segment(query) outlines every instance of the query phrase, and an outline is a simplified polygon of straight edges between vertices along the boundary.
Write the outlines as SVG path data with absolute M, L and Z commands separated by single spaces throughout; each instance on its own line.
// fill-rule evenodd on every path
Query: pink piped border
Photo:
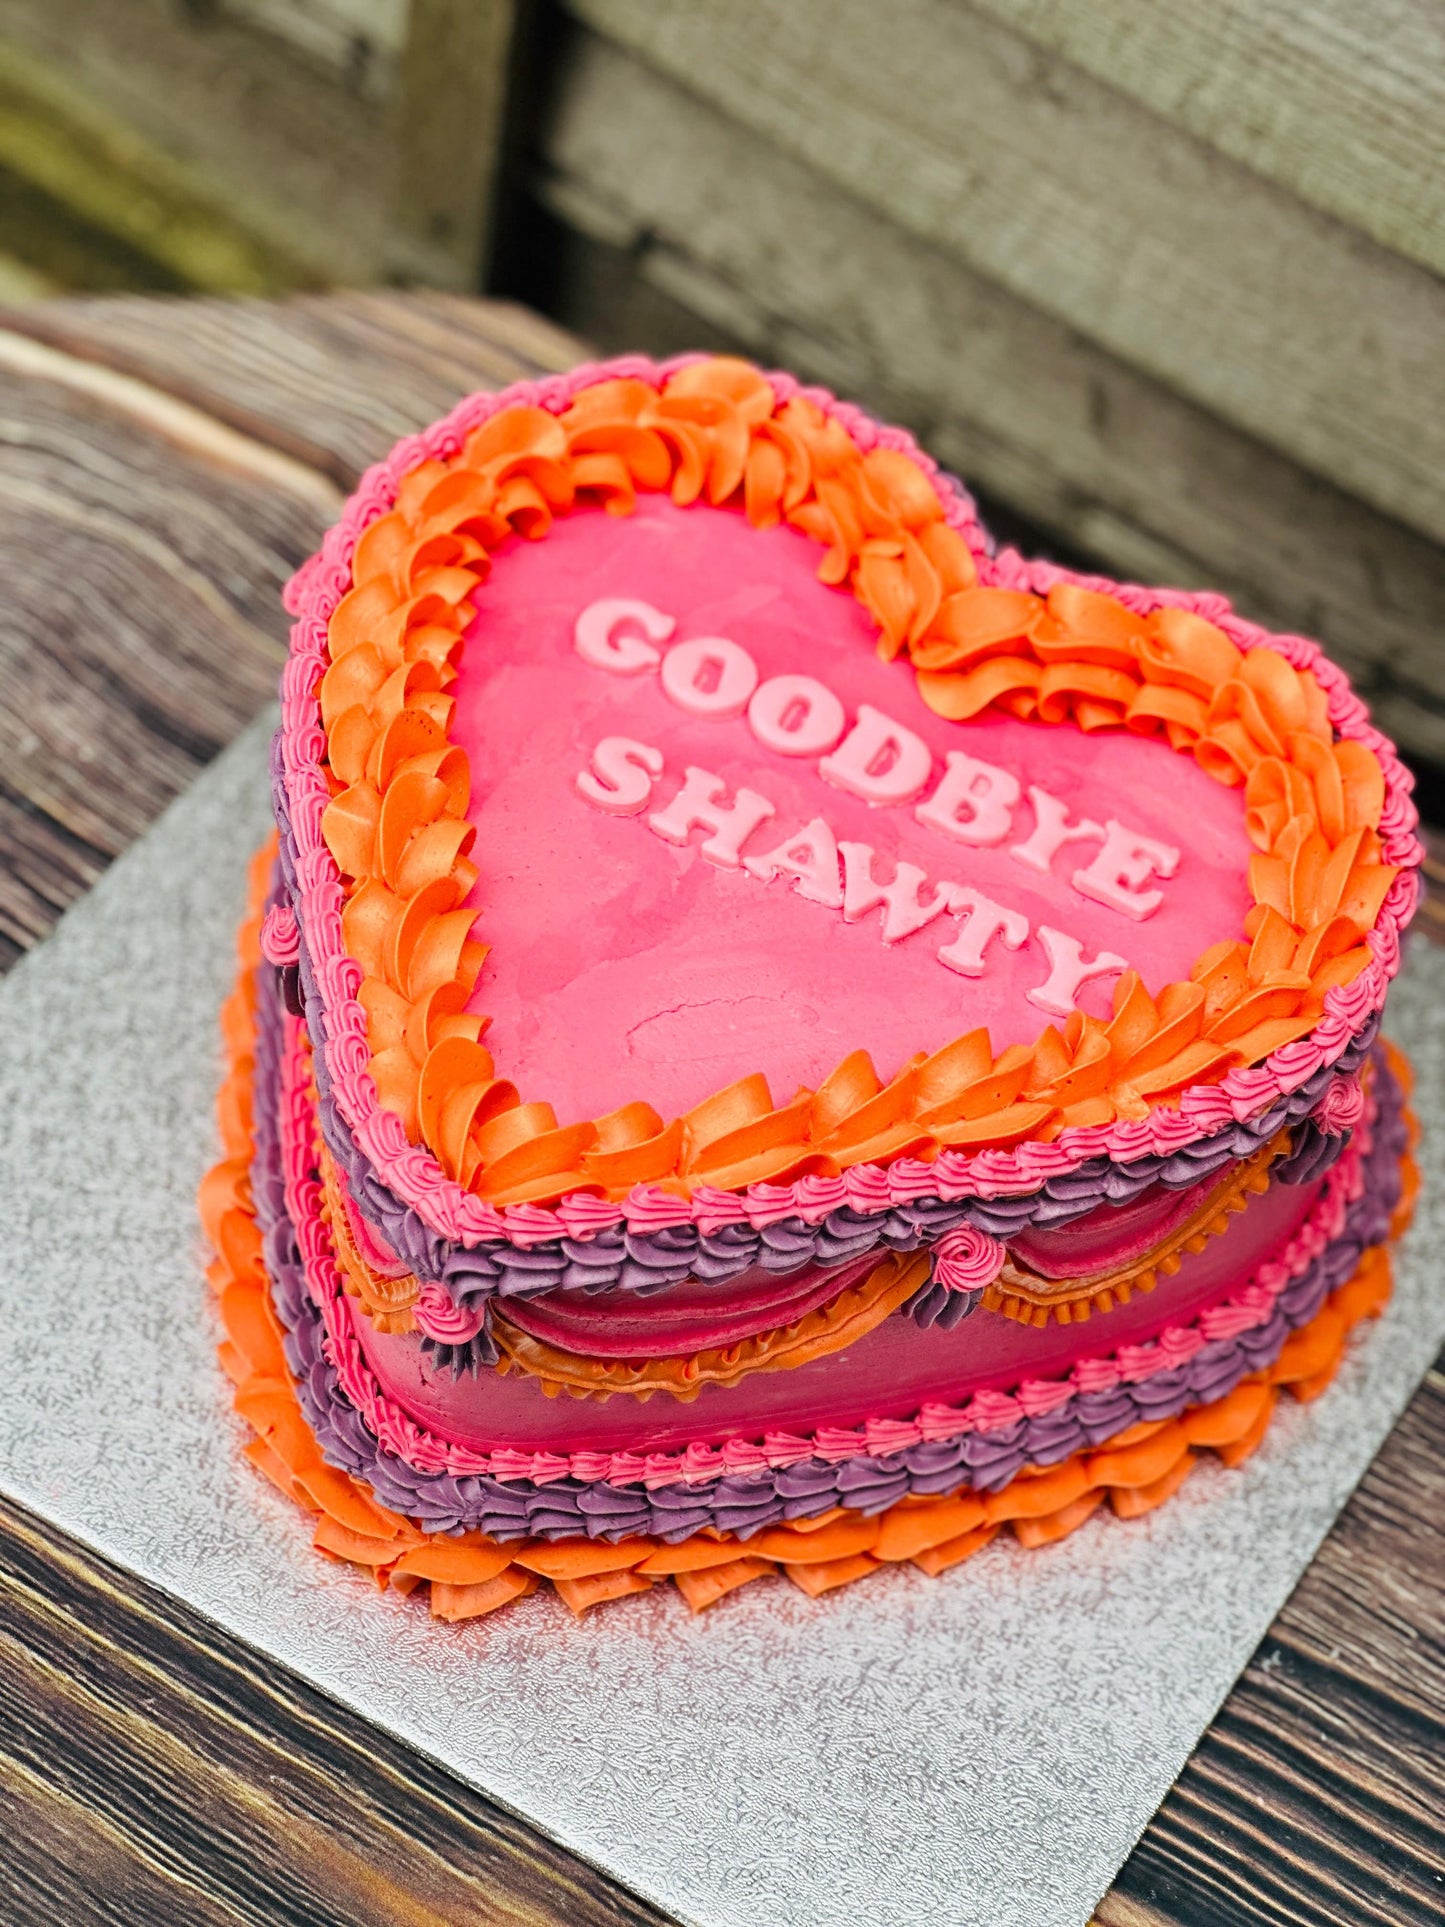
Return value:
M 1420 848 L 1410 775 L 1338 667 L 1308 638 L 1268 632 L 1236 615 L 1221 595 L 1122 584 L 1025 558 L 1008 548 L 993 556 L 970 498 L 902 429 L 884 426 L 854 406 L 782 372 L 768 375 L 779 405 L 801 395 L 842 424 L 860 448 L 891 447 L 914 460 L 933 482 L 947 521 L 969 544 L 982 586 L 1043 590 L 1061 581 L 1107 592 L 1141 613 L 1163 606 L 1185 607 L 1221 627 L 1241 648 L 1270 647 L 1320 681 L 1336 731 L 1371 748 L 1383 769 L 1387 795 L 1380 828 L 1384 859 L 1401 869 L 1366 940 L 1373 959 L 1351 984 L 1327 992 L 1322 1020 L 1311 1033 L 1215 1084 L 1188 1086 L 1176 1108 L 1160 1108 L 1143 1120 L 1064 1130 L 1053 1142 L 966 1154 L 944 1149 L 930 1165 L 904 1158 L 890 1166 L 856 1165 L 836 1179 L 806 1178 L 788 1186 L 754 1185 L 739 1195 L 701 1189 L 688 1201 L 645 1185 L 617 1205 L 577 1192 L 551 1206 L 489 1206 L 449 1178 L 431 1152 L 408 1141 L 400 1119 L 380 1106 L 372 1078 L 366 1017 L 358 998 L 362 972 L 342 942 L 340 875 L 320 831 L 330 793 L 320 767 L 326 748 L 315 690 L 327 663 L 328 619 L 351 586 L 351 558 L 362 530 L 394 505 L 403 478 L 423 461 L 455 459 L 470 432 L 505 407 L 530 404 L 560 414 L 580 391 L 602 380 L 631 377 L 659 387 L 673 372 L 707 357 L 687 354 L 661 363 L 633 355 L 467 398 L 430 430 L 404 439 L 366 474 L 318 552 L 294 574 L 284 596 L 295 619 L 281 685 L 283 778 L 297 851 L 302 926 L 325 1011 L 327 1063 L 340 1113 L 383 1182 L 445 1239 L 471 1244 L 501 1239 L 525 1245 L 561 1235 L 585 1236 L 624 1220 L 639 1233 L 693 1221 L 706 1229 L 745 1219 L 758 1226 L 795 1214 L 816 1221 L 843 1202 L 869 1214 L 926 1195 L 952 1200 L 1025 1193 L 1101 1154 L 1120 1162 L 1173 1151 L 1266 1110 L 1340 1055 L 1382 1002 L 1400 961 L 1402 934 L 1415 906 Z
M 569 1476 L 593 1483 L 698 1484 L 732 1473 L 784 1467 L 817 1457 L 834 1464 L 859 1455 L 884 1456 L 920 1444 L 1008 1428 L 1024 1417 L 1043 1417 L 1077 1393 L 1098 1393 L 1177 1369 L 1211 1342 L 1233 1339 L 1268 1322 L 1280 1297 L 1343 1231 L 1349 1209 L 1364 1193 L 1364 1159 L 1373 1135 L 1376 1105 L 1367 1099 L 1363 1125 L 1324 1179 L 1316 1205 L 1276 1257 L 1262 1261 L 1244 1283 L 1185 1323 L 1167 1326 L 1150 1339 L 1122 1345 L 1109 1355 L 1082 1359 L 1060 1376 L 1022 1380 L 1012 1392 L 985 1387 L 956 1405 L 924 1403 L 912 1419 L 873 1419 L 853 1428 L 821 1427 L 811 1434 L 766 1433 L 761 1441 L 740 1440 L 642 1454 L 593 1450 L 565 1453 L 509 1448 L 482 1451 L 452 1441 L 411 1416 L 383 1389 L 365 1356 L 357 1326 L 360 1313 L 345 1288 L 321 1212 L 322 1188 L 313 1176 L 316 1121 L 309 1091 L 310 1066 L 299 1023 L 288 1018 L 278 1098 L 278 1124 L 286 1208 L 297 1237 L 308 1291 L 323 1316 L 328 1352 L 343 1391 L 382 1448 L 421 1472 L 547 1482 Z

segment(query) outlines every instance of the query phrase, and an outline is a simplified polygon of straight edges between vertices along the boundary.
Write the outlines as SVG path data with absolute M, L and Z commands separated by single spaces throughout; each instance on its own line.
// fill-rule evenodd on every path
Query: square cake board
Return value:
M 454 1628 L 313 1552 L 306 1520 L 249 1467 L 214 1349 L 220 1326 L 205 1288 L 194 1189 L 216 1152 L 217 1010 L 231 983 L 245 863 L 269 822 L 265 716 L 243 734 L 0 987 L 0 1489 L 447 1767 L 656 1904 L 698 1927 L 908 1927 L 1077 1927 L 1089 1917 L 1445 1338 L 1445 1304 L 1429 1256 L 1445 1234 L 1445 953 L 1417 941 L 1392 994 L 1387 1028 L 1416 1063 L 1423 1192 L 1386 1316 L 1357 1339 L 1328 1394 L 1306 1408 L 1285 1399 L 1258 1454 L 1236 1472 L 1207 1460 L 1168 1505 L 1128 1525 L 1101 1513 L 1058 1547 L 1030 1553 L 1003 1539 L 939 1581 L 902 1567 L 812 1601 L 782 1580 L 750 1587 L 695 1619 L 670 1587 L 575 1620 L 550 1593 Z

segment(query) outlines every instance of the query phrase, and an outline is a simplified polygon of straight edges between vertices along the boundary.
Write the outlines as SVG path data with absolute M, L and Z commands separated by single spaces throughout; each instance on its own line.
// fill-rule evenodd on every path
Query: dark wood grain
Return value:
M 11 959 L 45 932 L 54 917 L 240 727 L 274 688 L 286 634 L 277 594 L 287 574 L 310 550 L 323 523 L 325 494 L 308 499 L 282 493 L 269 478 L 182 448 L 121 398 L 110 400 L 0 363 L 0 511 L 4 527 L 5 617 L 0 626 L 0 873 L 0 956 Z
M 1445 1918 L 1445 1864 L 1441 1786 L 1445 1757 L 1445 1463 L 1445 1363 L 1443 1358 L 1425 1383 L 1260 1647 L 1099 1909 L 1099 1927 L 1299 1927 L 1429 1927 Z
M 585 356 L 584 345 L 524 307 L 434 292 L 394 293 L 359 291 L 339 295 L 299 296 L 277 303 L 209 298 L 168 305 L 142 296 L 77 297 L 0 312 L 0 324 L 85 359 L 134 375 L 188 401 L 242 432 L 296 457 L 346 488 L 397 439 L 434 419 L 472 388 L 494 388 L 574 364 Z
M 522 309 L 455 298 L 374 293 L 263 303 L 77 299 L 0 317 L 0 499 L 9 603 L 0 656 L 0 969 L 33 942 L 270 694 L 285 632 L 276 588 L 364 465 L 472 387 L 493 386 L 578 359 L 581 346 Z M 0 1920 L 90 1922 L 519 1923 L 661 1921 L 603 1876 L 192 1614 L 12 1507 L 0 1505 Z M 1440 1920 L 1445 1853 L 1438 1786 L 1445 1747 L 1445 1380 L 1436 1372 L 1394 1432 L 1098 1911 L 1101 1927 L 1408 1927 Z M 1435 861 L 1423 928 L 1445 937 L 1445 864 Z M 54 358 L 37 371 L 22 350 L 33 341 Z
M 0 967 L 29 947 L 275 691 L 288 626 L 278 595 L 286 576 L 310 551 L 365 466 L 472 388 L 502 385 L 576 360 L 581 349 L 525 310 L 442 297 L 360 296 L 280 304 L 213 301 L 167 304 L 140 297 L 58 302 L 0 318 L 0 489 L 7 605 L 0 640 Z M 5 356 L 5 321 L 23 348 L 32 339 L 54 350 L 39 372 L 21 351 Z M 193 416 L 179 425 L 166 408 L 173 397 Z
M 295 1927 L 501 1927 L 650 1927 L 666 1918 L 445 1772 L 242 1645 L 209 1621 L 89 1552 L 15 1506 L 0 1499 L 0 1912 L 6 1920 L 63 1923 L 295 1923 Z

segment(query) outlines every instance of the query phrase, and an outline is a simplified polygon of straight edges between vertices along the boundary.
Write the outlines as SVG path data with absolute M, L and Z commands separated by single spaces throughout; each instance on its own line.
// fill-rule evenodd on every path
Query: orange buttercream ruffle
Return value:
M 1069 1127 L 1142 1117 L 1192 1083 L 1215 1081 L 1315 1028 L 1329 988 L 1349 982 L 1369 959 L 1364 943 L 1397 871 L 1380 860 L 1383 771 L 1363 744 L 1333 741 L 1322 687 L 1268 647 L 1245 651 L 1200 615 L 1169 607 L 1141 616 L 1112 596 L 1061 583 L 1043 594 L 978 586 L 972 557 L 923 470 L 899 450 L 861 450 L 838 421 L 801 396 L 780 405 L 758 369 L 724 357 L 679 369 L 660 387 L 620 378 L 585 388 L 562 414 L 515 405 L 475 429 L 454 461 L 421 463 L 355 546 L 352 584 L 329 621 L 330 664 L 317 688 L 333 795 L 322 830 L 348 890 L 342 925 L 347 950 L 361 965 L 377 1096 L 453 1178 L 494 1204 L 547 1201 L 583 1187 L 620 1199 L 637 1183 L 732 1188 L 949 1148 L 1005 1147 Z M 649 489 L 683 504 L 739 505 L 759 529 L 785 521 L 822 545 L 821 580 L 851 589 L 877 623 L 881 656 L 909 655 L 924 699 L 941 715 L 962 722 L 992 708 L 1042 722 L 1156 735 L 1225 784 L 1245 786 L 1253 903 L 1242 938 L 1220 941 L 1154 1000 L 1133 972 L 1119 980 L 1111 1023 L 1080 1015 L 996 1056 L 983 1029 L 910 1063 L 885 1086 L 864 1052 L 853 1053 L 821 1086 L 777 1106 L 763 1076 L 752 1074 L 670 1122 L 640 1100 L 599 1119 L 562 1124 L 546 1101 L 524 1101 L 479 1041 L 487 1020 L 466 1009 L 488 948 L 472 936 L 468 760 L 448 738 L 461 638 L 494 549 L 512 534 L 537 540 L 581 499 L 624 516 Z
M 322 1183 L 321 1214 L 332 1239 L 338 1269 L 346 1292 L 357 1298 L 373 1326 L 383 1333 L 402 1334 L 417 1329 L 412 1309 L 420 1293 L 420 1283 L 413 1273 L 403 1272 L 397 1277 L 384 1276 L 371 1266 L 358 1248 L 343 1194 L 343 1185 L 330 1152 L 318 1131 L 315 1136 L 315 1149 Z
M 1169 1420 L 1137 1424 L 1103 1445 L 1048 1468 L 1026 1468 L 998 1493 L 905 1499 L 872 1519 L 838 1509 L 817 1518 L 765 1529 L 743 1542 L 711 1528 L 675 1546 L 639 1537 L 614 1546 L 588 1540 L 499 1545 L 482 1534 L 431 1535 L 379 1503 L 362 1482 L 325 1464 L 297 1401 L 266 1279 L 250 1190 L 250 1101 L 260 917 L 272 853 L 268 847 L 251 867 L 251 910 L 239 937 L 240 977 L 221 1017 L 229 1068 L 218 1101 L 223 1156 L 200 1187 L 201 1218 L 216 1255 L 208 1271 L 228 1334 L 219 1355 L 236 1388 L 235 1406 L 257 1433 L 245 1450 L 252 1463 L 314 1518 L 314 1544 L 327 1556 L 371 1570 L 378 1584 L 409 1592 L 426 1583 L 433 1616 L 452 1621 L 484 1615 L 548 1583 L 575 1614 L 670 1581 L 697 1612 L 742 1586 L 780 1572 L 813 1597 L 901 1561 L 934 1576 L 970 1557 L 1006 1525 L 1021 1544 L 1035 1548 L 1064 1538 L 1107 1501 L 1120 1519 L 1142 1516 L 1176 1491 L 1205 1450 L 1234 1467 L 1260 1444 L 1281 1388 L 1303 1401 L 1317 1396 L 1335 1375 L 1353 1326 L 1383 1309 L 1392 1286 L 1388 1247 L 1373 1247 L 1311 1322 L 1294 1333 L 1271 1368 L 1244 1381 L 1228 1396 Z M 1389 1228 L 1393 1240 L 1409 1221 L 1418 1184 L 1414 1160 L 1406 1153 L 1402 1197 Z M 1407 1090 L 1408 1068 L 1392 1050 L 1391 1065 Z

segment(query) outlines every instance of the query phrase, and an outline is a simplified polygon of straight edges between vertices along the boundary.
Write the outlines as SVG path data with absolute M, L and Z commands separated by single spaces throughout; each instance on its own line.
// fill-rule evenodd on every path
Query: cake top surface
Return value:
M 372 473 L 290 595 L 297 617 L 277 754 L 283 851 L 316 998 L 328 1088 L 377 1173 L 449 1237 L 498 1235 L 558 1199 L 612 1213 L 642 1192 L 656 1221 L 705 1197 L 831 1184 L 853 1170 L 939 1192 L 1039 1180 L 1096 1155 L 1142 1156 L 1254 1114 L 1342 1052 L 1381 1001 L 1415 892 L 1409 777 L 1318 647 L 1241 622 L 1219 598 L 1122 587 L 991 552 L 966 496 L 903 436 L 820 394 L 733 362 L 692 358 L 665 368 L 634 360 L 470 401 Z
M 477 924 L 492 946 L 469 1000 L 491 1018 L 486 1045 L 520 1091 L 545 1093 L 563 1120 L 600 1116 L 641 1095 L 668 1117 L 760 1069 L 779 1099 L 818 1085 L 855 1049 L 866 1050 L 883 1078 L 981 1024 L 997 1049 L 1028 1043 L 1075 1006 L 1105 1021 L 1124 964 L 1155 989 L 1187 975 L 1211 935 L 1239 930 L 1250 905 L 1244 796 L 1141 736 L 1054 728 L 996 713 L 953 724 L 926 707 L 907 662 L 878 660 L 874 624 L 855 596 L 817 580 L 817 544 L 788 526 L 754 530 L 739 509 L 684 508 L 651 494 L 624 521 L 585 505 L 557 522 L 544 542 L 506 545 L 467 632 L 451 737 L 471 763 Z M 911 763 L 870 784 L 838 750 L 867 709 L 894 722 Z M 599 745 L 623 739 L 662 757 L 656 775 L 631 751 L 621 796 L 593 773 Z M 1116 960 L 1077 985 L 1057 978 L 1040 927 L 1078 943 L 1084 960 Z M 706 818 L 689 826 L 683 798 L 744 814 L 717 850 Z M 1113 823 L 1142 880 L 1133 889 L 1110 878 L 1129 858 L 1098 862 Z M 955 817 L 934 807 L 951 756 L 967 756 Z M 1002 912 L 951 909 L 950 887 Z M 1060 804 L 1070 839 L 1048 855 L 1052 831 Z M 699 784 L 691 768 L 720 782 L 710 804 Z M 642 623 L 661 629 L 676 625 L 649 651 Z

